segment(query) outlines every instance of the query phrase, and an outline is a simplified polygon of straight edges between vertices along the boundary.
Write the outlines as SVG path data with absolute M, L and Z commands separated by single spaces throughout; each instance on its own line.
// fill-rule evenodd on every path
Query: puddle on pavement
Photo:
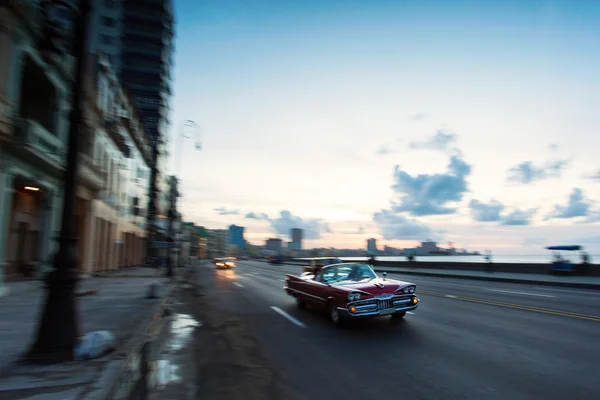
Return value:
M 166 358 L 151 362 L 150 369 L 149 386 L 158 390 L 162 390 L 169 384 L 180 382 L 182 378 L 178 372 L 180 368 L 181 360 L 182 356 L 174 353 L 174 351 L 183 349 L 188 343 L 194 330 L 198 327 L 202 326 L 202 323 L 193 318 L 191 315 L 176 313 L 172 316 L 170 324 L 170 331 L 162 356 Z
M 164 387 L 171 383 L 181 381 L 181 376 L 177 373 L 179 366 L 173 364 L 168 360 L 158 360 L 153 362 L 152 363 L 151 368 L 152 372 L 150 376 L 149 383 L 150 387 L 160 390 L 164 389 Z
M 171 334 L 169 338 L 169 342 L 167 345 L 169 349 L 174 351 L 182 349 L 188 342 L 192 333 L 196 327 L 200 327 L 202 323 L 198 321 L 190 315 L 184 314 L 174 314 L 171 324 Z

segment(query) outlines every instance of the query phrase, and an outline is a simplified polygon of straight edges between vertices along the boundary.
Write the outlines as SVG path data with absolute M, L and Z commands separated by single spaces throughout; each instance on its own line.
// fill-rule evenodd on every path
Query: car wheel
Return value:
M 401 312 L 398 312 L 391 315 L 392 322 L 393 321 L 398 321 L 402 320 L 406 313 L 405 311 Z
M 306 307 L 306 303 L 302 300 L 300 298 L 296 297 L 296 304 L 298 308 L 303 309 Z
M 343 320 L 341 315 L 338 309 L 336 304 L 334 302 L 330 302 L 329 305 L 328 309 L 329 315 L 331 321 L 334 325 L 338 326 L 342 325 Z

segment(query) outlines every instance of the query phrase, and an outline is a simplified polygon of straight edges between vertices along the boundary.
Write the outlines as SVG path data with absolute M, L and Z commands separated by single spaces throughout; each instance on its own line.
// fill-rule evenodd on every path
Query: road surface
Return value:
M 286 273 L 299 273 L 302 267 L 293 265 L 272 265 L 258 261 L 240 261 L 234 270 L 215 271 L 213 264 L 204 263 L 198 271 L 208 296 L 218 296 L 213 309 L 240 317 L 263 345 L 269 361 L 288 390 L 290 399 L 384 399 L 388 398 L 445 399 L 600 399 L 600 292 L 596 291 L 479 281 L 388 274 L 388 278 L 415 282 L 421 302 L 418 309 L 407 315 L 401 323 L 393 324 L 386 318 L 362 321 L 343 328 L 333 327 L 325 314 L 297 309 L 294 300 L 282 290 Z

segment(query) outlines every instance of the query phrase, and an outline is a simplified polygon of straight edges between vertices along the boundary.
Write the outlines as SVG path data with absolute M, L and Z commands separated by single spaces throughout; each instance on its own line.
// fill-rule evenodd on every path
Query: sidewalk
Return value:
M 166 304 L 175 287 L 177 280 L 170 281 L 157 270 L 141 267 L 127 269 L 101 277 L 86 278 L 79 282 L 77 293 L 84 296 L 78 297 L 81 335 L 98 330 L 110 330 L 117 336 L 117 350 L 99 359 L 84 361 L 75 361 L 46 367 L 17 365 L 16 361 L 28 348 L 35 337 L 38 319 L 45 293 L 40 282 L 24 282 L 9 284 L 11 290 L 8 296 L 0 298 L 0 396 L 3 400 L 20 399 L 68 400 L 73 399 L 104 399 L 122 377 L 125 364 L 139 362 L 128 354 L 137 338 L 143 337 L 156 322 L 156 316 Z M 147 287 L 151 283 L 159 283 L 159 299 L 146 299 Z
M 558 286 L 589 289 L 600 289 L 600 277 L 594 276 L 561 276 L 546 274 L 515 273 L 474 271 L 432 269 L 419 266 L 412 268 L 389 266 L 376 266 L 374 271 L 382 272 L 428 276 L 450 278 L 480 280 L 506 282 L 532 284 L 550 286 Z

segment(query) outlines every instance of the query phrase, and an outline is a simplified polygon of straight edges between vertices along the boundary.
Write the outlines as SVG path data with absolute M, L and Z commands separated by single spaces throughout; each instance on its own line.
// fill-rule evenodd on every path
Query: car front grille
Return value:
M 386 300 L 378 300 L 378 309 L 381 310 L 382 310 L 394 307 L 393 306 L 393 299 L 390 299 Z

